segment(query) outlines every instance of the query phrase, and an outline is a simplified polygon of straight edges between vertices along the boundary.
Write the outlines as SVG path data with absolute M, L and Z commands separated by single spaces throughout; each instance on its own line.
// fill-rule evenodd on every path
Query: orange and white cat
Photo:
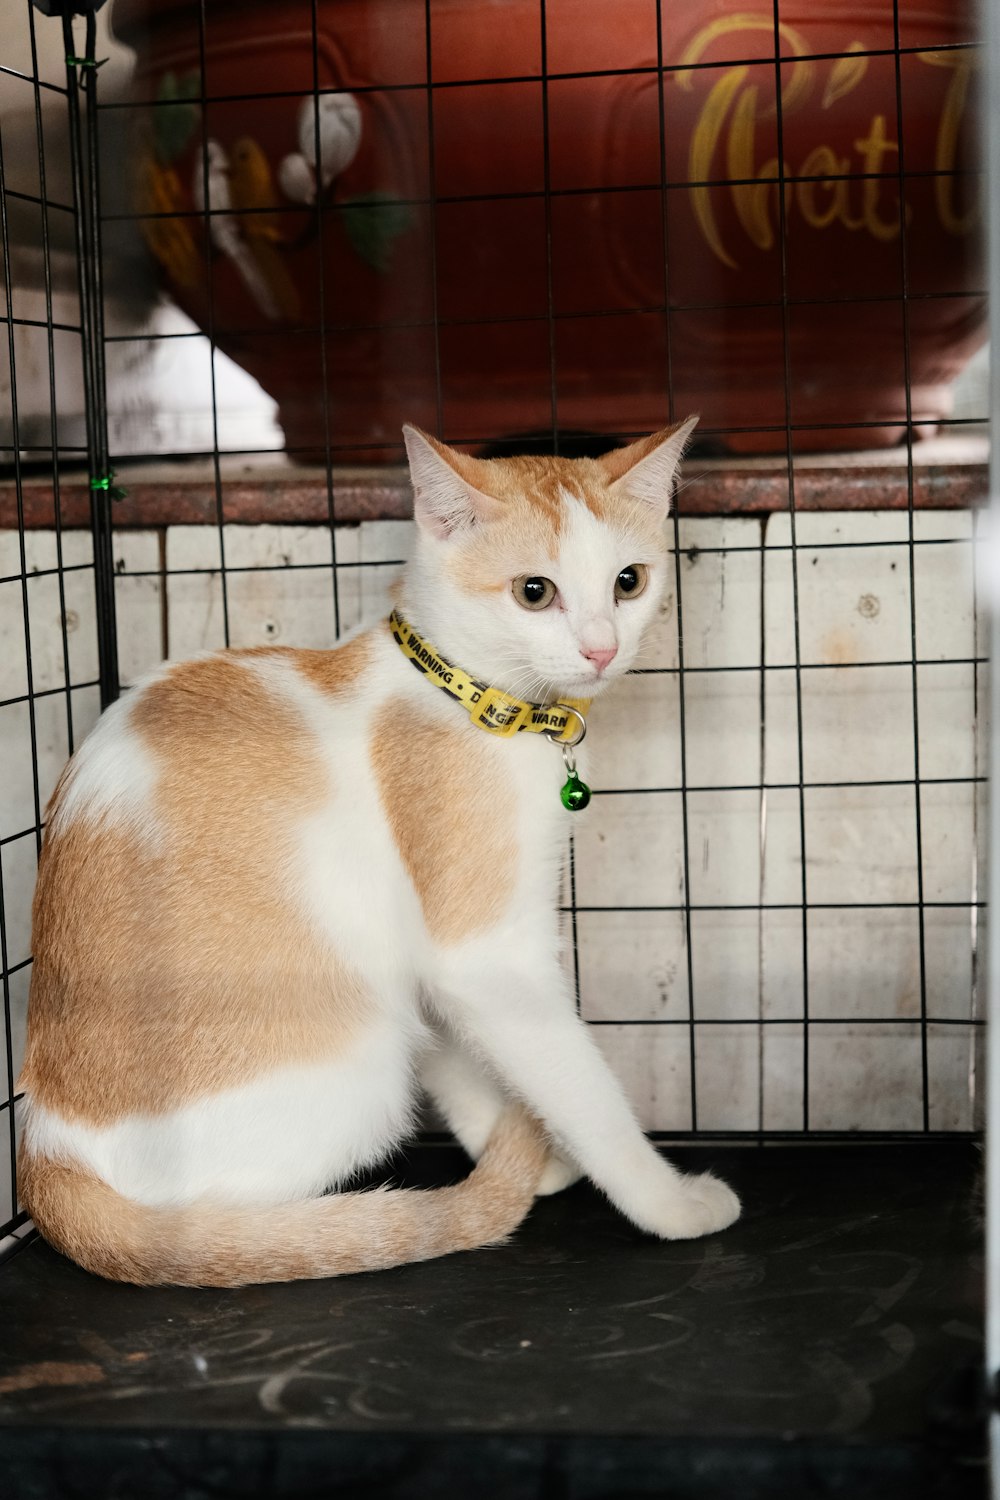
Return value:
M 542 733 L 489 734 L 404 651 L 386 622 L 327 652 L 269 648 L 218 652 L 159 669 L 111 708 L 68 765 L 52 799 L 36 894 L 20 1170 L 22 1200 L 45 1237 L 88 1269 L 132 1282 L 225 1285 L 333 1275 L 422 1259 L 502 1239 L 521 1221 L 537 1191 L 554 1191 L 585 1173 L 637 1227 L 667 1239 L 720 1231 L 739 1216 L 737 1196 L 712 1175 L 684 1177 L 650 1145 L 576 1009 L 560 961 L 559 874 L 566 829 L 560 752 Z M 402 584 L 398 613 L 460 673 L 540 705 L 591 698 L 630 668 L 668 576 L 664 521 L 690 421 L 595 460 L 473 459 L 406 428 L 418 526 L 416 550 Z M 424 1088 L 478 1164 L 462 1184 L 431 1191 L 327 1192 L 391 1153 L 409 1131 Z

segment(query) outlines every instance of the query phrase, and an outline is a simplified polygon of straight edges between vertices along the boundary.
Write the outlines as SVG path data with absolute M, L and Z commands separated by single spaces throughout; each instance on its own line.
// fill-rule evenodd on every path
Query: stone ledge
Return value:
M 331 490 L 326 469 L 294 466 L 282 453 L 221 458 L 221 519 L 236 524 L 325 524 L 331 515 Z M 797 456 L 793 465 L 797 511 L 907 509 L 909 501 L 907 449 Z M 128 498 L 114 505 L 114 525 L 119 528 L 155 528 L 171 525 L 218 524 L 219 507 L 212 461 L 128 464 L 118 471 L 117 482 L 129 490 Z M 697 459 L 690 459 L 678 503 L 681 516 L 747 516 L 789 509 L 788 467 L 784 456 Z M 948 436 L 925 440 L 913 447 L 913 503 L 916 509 L 962 509 L 977 506 L 987 494 L 988 440 L 983 436 Z M 338 523 L 410 518 L 413 508 L 406 469 L 345 467 L 332 470 L 332 514 Z M 30 530 L 53 527 L 55 511 L 52 477 L 29 477 L 22 484 L 24 523 Z M 64 478 L 59 490 L 62 526 L 73 529 L 89 527 L 89 490 L 78 471 Z M 12 477 L 0 478 L 0 529 L 17 529 L 19 501 Z

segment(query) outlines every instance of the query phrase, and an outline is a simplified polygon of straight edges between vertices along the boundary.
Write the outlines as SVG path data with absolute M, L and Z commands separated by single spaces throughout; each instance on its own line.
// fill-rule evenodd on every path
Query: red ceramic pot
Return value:
M 972 0 L 932 0 L 902 8 L 896 57 L 891 0 L 782 0 L 779 123 L 772 7 L 757 0 L 663 0 L 660 21 L 650 0 L 547 0 L 544 52 L 538 0 L 318 0 L 315 38 L 311 0 L 214 0 L 200 38 L 197 0 L 115 0 L 114 29 L 138 51 L 136 187 L 145 235 L 175 299 L 277 399 L 289 448 L 301 456 L 395 457 L 400 423 L 410 419 L 462 442 L 543 429 L 639 433 L 693 409 L 723 446 L 743 452 L 784 449 L 786 419 L 801 450 L 885 444 L 899 439 L 908 416 L 924 430 L 948 412 L 948 384 L 986 334 L 974 119 L 974 49 Z M 778 124 L 783 138 L 784 203 L 779 203 Z

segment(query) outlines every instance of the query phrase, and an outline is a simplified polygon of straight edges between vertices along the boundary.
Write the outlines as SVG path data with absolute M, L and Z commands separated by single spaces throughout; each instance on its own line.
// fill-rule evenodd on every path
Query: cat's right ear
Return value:
M 460 453 L 408 423 L 403 428 L 414 495 L 414 513 L 417 524 L 437 537 L 445 539 L 497 517 L 503 508 L 500 501 L 484 493 L 475 483 L 481 461 Z
M 699 419 L 694 415 L 685 421 L 636 441 L 623 448 L 614 449 L 597 460 L 613 492 L 623 493 L 636 502 L 647 505 L 663 518 L 670 508 L 676 473 L 686 444 Z

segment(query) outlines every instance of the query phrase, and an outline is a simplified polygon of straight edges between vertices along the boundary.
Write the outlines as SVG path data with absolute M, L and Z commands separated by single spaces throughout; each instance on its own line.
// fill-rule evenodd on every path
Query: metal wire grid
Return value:
M 579 919 L 584 915 L 601 911 L 680 913 L 684 926 L 688 1013 L 683 1018 L 639 1022 L 622 1015 L 606 1025 L 649 1024 L 687 1028 L 691 1130 L 710 1137 L 713 1133 L 699 1126 L 696 1042 L 700 1026 L 741 1024 L 758 1029 L 790 1022 L 802 1026 L 802 1121 L 795 1137 L 812 1134 L 809 1111 L 810 1029 L 817 1026 L 844 1026 L 861 1019 L 865 1025 L 899 1024 L 900 1016 L 837 1018 L 810 1014 L 809 913 L 843 908 L 846 903 L 810 901 L 807 883 L 807 794 L 813 790 L 858 787 L 912 787 L 915 831 L 917 893 L 914 901 L 857 902 L 859 910 L 916 911 L 919 940 L 920 1006 L 919 1017 L 922 1114 L 922 1135 L 932 1135 L 928 1083 L 928 1025 L 981 1025 L 974 1014 L 961 1020 L 929 1014 L 925 946 L 925 914 L 935 908 L 970 910 L 972 941 L 975 945 L 976 913 L 984 904 L 980 899 L 958 902 L 930 900 L 925 895 L 922 825 L 922 790 L 931 784 L 953 785 L 982 783 L 983 776 L 937 777 L 921 776 L 918 668 L 931 665 L 972 667 L 975 703 L 979 703 L 978 673 L 986 658 L 980 655 L 926 658 L 919 656 L 917 641 L 918 606 L 914 563 L 920 548 L 927 543 L 940 547 L 943 541 L 915 536 L 913 432 L 920 424 L 910 411 L 910 304 L 924 298 L 966 296 L 971 293 L 915 293 L 909 289 L 904 209 L 905 181 L 939 173 L 907 173 L 905 164 L 900 74 L 901 58 L 915 49 L 900 45 L 899 0 L 893 2 L 894 48 L 858 55 L 892 58 L 895 72 L 895 111 L 899 150 L 895 173 L 849 174 L 849 181 L 882 180 L 897 183 L 900 208 L 899 244 L 907 416 L 906 444 L 907 530 L 906 540 L 845 540 L 809 543 L 809 551 L 881 547 L 900 549 L 905 555 L 909 587 L 909 653 L 892 661 L 851 662 L 851 669 L 898 666 L 910 670 L 913 730 L 913 775 L 890 779 L 807 780 L 804 774 L 803 716 L 803 673 L 819 670 L 843 671 L 837 664 L 803 659 L 800 625 L 801 599 L 799 517 L 796 505 L 795 426 L 792 420 L 791 373 L 788 360 L 790 311 L 796 306 L 838 302 L 838 298 L 794 298 L 789 294 L 785 185 L 820 179 L 785 175 L 784 160 L 778 1 L 773 0 L 773 35 L 770 61 L 774 77 L 778 148 L 777 196 L 781 253 L 781 293 L 779 299 L 750 304 L 780 308 L 785 350 L 783 389 L 785 419 L 780 430 L 770 426 L 746 427 L 744 431 L 778 431 L 783 440 L 788 489 L 789 543 L 767 549 L 786 553 L 791 564 L 794 660 L 790 666 L 766 663 L 763 650 L 763 620 L 760 661 L 751 665 L 695 665 L 685 659 L 683 588 L 685 550 L 682 517 L 675 508 L 673 522 L 677 624 L 677 667 L 639 668 L 644 673 L 675 679 L 678 692 L 680 779 L 665 786 L 622 788 L 602 793 L 612 797 L 629 793 L 670 793 L 680 798 L 684 898 L 672 904 L 598 906 L 582 904 L 578 899 L 576 854 L 571 842 L 565 912 L 572 940 L 572 960 L 579 996 L 580 982 Z M 30 29 L 33 66 L 29 82 L 34 92 L 38 138 L 40 190 L 38 196 L 8 193 L 3 176 L 2 136 L 0 132 L 0 191 L 7 306 L 5 318 L 12 380 L 13 470 L 19 498 L 20 568 L 0 580 L 19 584 L 23 600 L 27 692 L 0 702 L 0 709 L 26 704 L 30 726 L 34 800 L 32 825 L 0 841 L 0 862 L 4 848 L 23 839 L 33 840 L 37 852 L 43 828 L 37 761 L 36 713 L 39 701 L 54 695 L 64 698 L 67 750 L 73 750 L 73 694 L 96 684 L 72 682 L 64 597 L 66 576 L 76 569 L 94 576 L 99 592 L 101 567 L 91 562 L 69 566 L 63 558 L 59 487 L 60 464 L 71 463 L 76 455 L 59 440 L 55 395 L 54 333 L 67 332 L 84 340 L 85 327 L 54 320 L 48 228 L 50 213 L 77 213 L 72 206 L 51 201 L 46 194 L 41 106 L 42 91 L 47 88 L 68 97 L 73 77 L 65 90 L 38 78 L 34 12 L 26 5 L 26 24 Z M 768 795 L 784 790 L 797 798 L 800 880 L 800 896 L 797 901 L 715 904 L 690 900 L 692 852 L 690 798 L 701 793 L 752 792 L 759 797 L 763 827 Z M 692 936 L 692 915 L 716 911 L 787 911 L 801 914 L 802 1012 L 791 1017 L 759 1017 L 743 1023 L 698 1015 Z M 769 673 L 790 673 L 794 676 L 798 773 L 795 779 L 766 780 L 762 756 L 760 779 L 722 786 L 702 784 L 689 764 L 686 683 L 702 673 L 753 672 L 758 677 L 763 747 L 766 687 Z M 635 73 L 637 69 L 621 69 L 552 73 L 548 70 L 546 0 L 539 0 L 541 32 L 541 72 L 502 80 L 539 83 L 541 90 L 545 178 L 541 192 L 479 195 L 492 199 L 541 197 L 545 218 L 546 256 L 546 309 L 543 320 L 548 333 L 550 437 L 555 452 L 565 437 L 559 426 L 559 387 L 556 350 L 556 331 L 559 320 L 555 307 L 552 243 L 552 205 L 556 198 L 595 191 L 591 189 L 557 189 L 552 186 L 550 166 L 549 86 L 552 81 Z M 342 559 L 337 553 L 337 460 L 339 444 L 333 438 L 329 415 L 331 408 L 326 372 L 326 334 L 339 328 L 335 310 L 321 277 L 318 324 L 295 328 L 296 335 L 319 337 L 323 369 L 324 447 L 329 555 L 324 561 L 280 565 L 280 570 L 296 569 L 329 572 L 331 639 L 341 628 L 340 581 L 354 569 L 369 570 L 394 566 L 389 561 L 375 563 Z M 442 203 L 475 201 L 471 198 L 435 195 L 435 97 L 442 89 L 493 83 L 495 79 L 470 79 L 431 83 L 434 33 L 430 0 L 425 0 L 426 83 L 379 86 L 379 92 L 422 90 L 426 98 L 429 191 L 427 199 L 399 200 L 428 207 L 433 300 L 430 324 L 434 342 L 434 396 L 438 431 L 446 440 L 439 331 L 445 327 L 477 327 L 476 320 L 439 318 L 437 294 L 435 208 Z M 275 571 L 279 568 L 233 566 L 226 554 L 226 484 L 222 458 L 256 452 L 220 446 L 215 384 L 217 327 L 211 274 L 207 274 L 209 312 L 204 334 L 167 334 L 162 337 L 206 339 L 212 383 L 213 441 L 208 452 L 157 456 L 208 457 L 212 465 L 218 564 L 210 568 L 169 568 L 170 577 L 208 573 L 217 578 L 221 596 L 222 630 L 226 645 L 232 641 L 228 579 L 239 574 Z M 51 447 L 30 449 L 18 441 L 14 331 L 19 324 L 42 328 L 48 338 L 52 436 Z M 657 6 L 657 65 L 653 72 L 657 82 L 660 175 L 658 182 L 608 191 L 623 192 L 657 190 L 660 195 L 664 247 L 662 301 L 630 311 L 662 315 L 667 330 L 663 386 L 668 400 L 670 421 L 685 414 L 675 409 L 675 385 L 671 359 L 670 320 L 674 313 L 719 305 L 671 302 L 668 193 L 690 189 L 694 184 L 669 182 L 666 170 L 664 76 L 676 66 L 665 60 L 662 11 Z M 14 317 L 7 220 L 8 201 L 16 197 L 32 200 L 41 210 L 46 297 L 44 322 Z M 35 691 L 32 680 L 29 608 L 29 578 L 53 574 L 59 581 L 65 685 L 61 688 Z M 29 573 L 26 557 L 23 506 L 23 464 L 39 457 L 51 461 L 54 479 L 57 567 Z M 0 941 L 2 945 L 7 1085 L 7 1099 L 0 1107 L 8 1131 L 12 1182 L 14 1170 L 14 1124 L 13 1107 L 15 1064 L 13 1030 L 12 981 L 29 967 L 30 959 L 8 964 L 7 927 L 4 913 L 2 871 L 0 863 Z M 113 581 L 110 592 L 104 591 L 98 615 L 102 636 L 100 685 L 104 702 L 113 697 L 117 684 L 117 655 L 114 649 Z M 201 107 L 201 160 L 206 180 L 208 173 L 208 132 L 205 126 L 205 104 L 303 96 L 282 93 L 210 95 L 203 91 L 197 100 Z M 319 85 L 319 29 L 318 0 L 312 0 L 312 96 L 315 103 L 324 91 Z M 703 553 L 759 553 L 761 574 L 766 564 L 763 529 L 758 546 L 698 549 Z M 118 569 L 118 578 L 156 577 L 165 587 L 169 570 L 163 565 L 154 570 Z M 200 2 L 198 45 L 204 79 L 207 20 L 206 0 Z M 148 331 L 117 334 L 106 340 L 107 345 L 149 339 Z M 885 425 L 882 421 L 810 424 L 810 429 Z M 21 1221 L 12 1195 L 10 1220 L 0 1223 L 0 1236 Z M 105 223 L 151 216 L 123 212 L 104 215 Z M 321 245 L 329 212 L 318 205 L 316 215 Z M 841 53 L 815 53 L 803 61 L 835 60 Z M 619 316 L 619 308 L 573 316 Z M 211 254 L 208 232 L 203 237 L 207 273 Z M 206 227 L 213 210 L 207 203 L 199 217 Z M 972 540 L 953 538 L 947 544 L 967 548 Z M 109 111 L 133 106 L 108 102 L 100 107 Z M 314 111 L 317 157 L 319 153 L 319 115 Z M 483 433 L 480 440 L 498 444 L 497 433 Z M 119 453 L 113 456 L 117 463 L 142 455 Z M 91 163 L 91 184 L 98 190 L 96 163 Z M 949 425 L 959 429 L 972 419 L 954 419 Z M 726 185 L 737 185 L 745 179 L 726 178 Z M 768 1138 L 787 1133 L 768 1130 Z M 350 447 L 356 451 L 361 445 L 352 440 Z M 538 321 L 517 317 L 516 322 Z M 0 1222 L 5 1212 L 0 1202 Z M 418 323 L 393 326 L 424 326 Z M 760 64 L 760 57 L 747 60 Z M 155 217 L 185 217 L 166 214 Z M 762 1118 L 759 1133 L 764 1134 Z
M 12 464 L 18 498 L 19 546 L 19 571 L 2 579 L 20 586 L 24 627 L 26 692 L 1 706 L 25 705 L 27 711 L 31 750 L 33 827 L 4 841 L 0 855 L 0 958 L 4 1014 L 5 1096 L 0 1103 L 0 1130 L 4 1139 L 6 1192 L 0 1196 L 0 1239 L 23 1222 L 24 1215 L 17 1212 L 15 1155 L 14 1086 L 15 1073 L 12 988 L 30 965 L 30 959 L 11 961 L 3 872 L 3 855 L 8 845 L 33 838 L 36 856 L 41 847 L 42 811 L 37 770 L 37 702 L 42 695 L 35 692 L 32 673 L 28 570 L 23 511 L 22 463 L 17 396 L 9 210 L 11 198 L 6 183 L 3 124 L 0 119 L 0 251 L 3 263 L 5 304 L 2 322 L 5 326 L 11 383 L 11 421 L 13 449 L 3 457 Z M 45 152 L 34 11 L 28 10 L 26 20 L 29 31 L 32 62 L 30 85 L 33 90 L 38 154 L 45 300 L 52 443 L 43 456 L 52 463 L 55 506 L 56 569 L 51 570 L 58 581 L 64 686 L 50 695 L 63 697 L 68 753 L 74 746 L 73 709 L 64 579 L 63 541 L 60 512 L 60 468 L 57 457 L 58 418 L 55 395 L 56 389 L 50 213 L 45 187 Z M 80 325 L 63 330 L 81 336 Z
M 989 1023 L 986 1036 L 986 1101 L 985 1226 L 986 1236 L 985 1281 L 986 1305 L 983 1383 L 990 1396 L 988 1412 L 991 1497 L 1000 1497 L 1000 1408 L 997 1401 L 1000 1377 L 1000 907 L 994 898 L 986 917 L 987 951 L 985 1009 Z M 1000 15 L 994 5 L 983 7 L 988 92 L 983 134 L 987 165 L 993 192 L 988 208 L 988 277 L 991 293 L 990 326 L 994 349 L 1000 341 L 1000 166 Z M 983 572 L 988 587 L 989 711 L 993 725 L 1000 719 L 1000 448 L 994 439 L 1000 425 L 1000 381 L 994 372 L 990 390 L 990 416 L 994 438 L 990 458 L 988 526 Z M 988 820 L 985 835 L 991 886 L 1000 867 L 1000 736 L 992 735 L 988 746 L 990 782 Z

